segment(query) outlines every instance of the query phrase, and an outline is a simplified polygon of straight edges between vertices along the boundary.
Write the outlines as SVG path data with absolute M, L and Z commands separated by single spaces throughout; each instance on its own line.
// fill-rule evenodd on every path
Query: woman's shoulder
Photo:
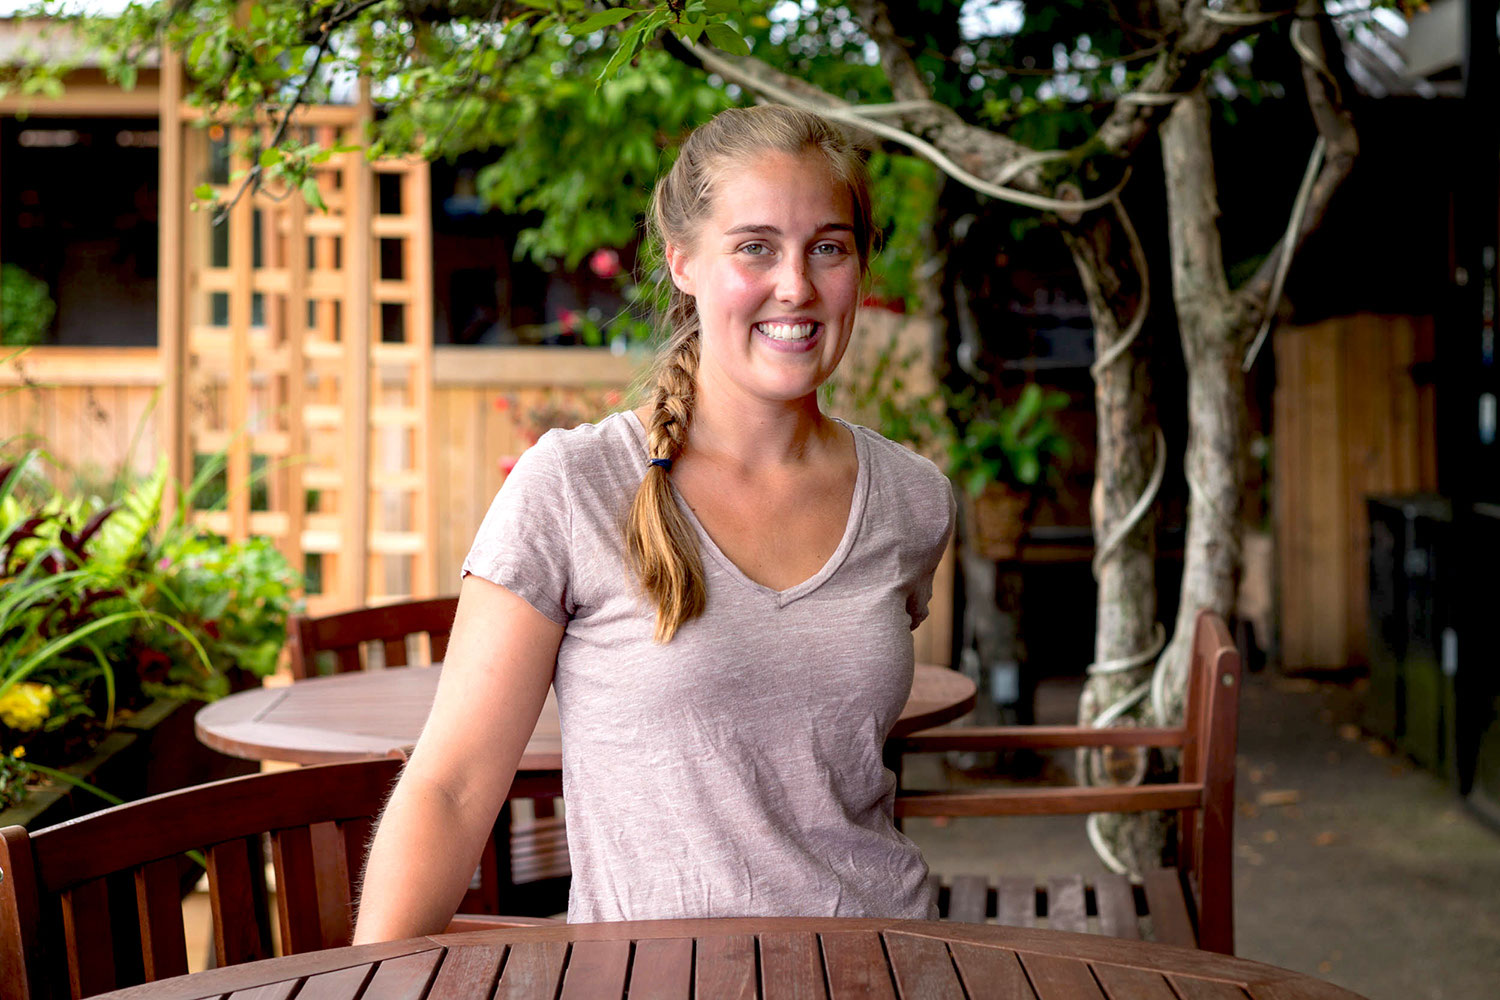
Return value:
M 546 470 L 572 488 L 590 490 L 614 485 L 614 480 L 639 480 L 644 461 L 644 443 L 640 438 L 638 420 L 628 410 L 608 415 L 596 423 L 584 423 L 571 428 L 555 428 L 547 431 L 521 456 L 514 471 Z
M 934 462 L 904 445 L 889 439 L 870 428 L 855 424 L 847 424 L 852 432 L 863 441 L 872 467 L 871 471 L 884 481 L 894 481 L 920 493 L 937 493 L 945 496 L 952 491 L 948 478 Z

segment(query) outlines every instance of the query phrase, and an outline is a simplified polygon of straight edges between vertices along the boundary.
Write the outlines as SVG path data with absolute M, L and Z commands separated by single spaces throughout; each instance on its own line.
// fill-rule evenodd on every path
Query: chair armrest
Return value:
M 1203 804 L 1204 786 L 1194 783 L 1115 787 L 1070 787 L 1035 790 L 1001 790 L 962 792 L 934 791 L 905 791 L 898 794 L 894 804 L 896 817 L 920 817 L 941 816 L 956 817 L 1042 815 L 1078 815 L 1099 812 L 1136 812 L 1176 810 L 1200 808 Z
M 901 753 L 924 753 L 954 751 L 982 751 L 1028 749 L 1059 749 L 1089 747 L 1179 747 L 1185 743 L 1185 730 L 1178 728 L 1046 726 L 1018 726 L 1014 727 L 946 727 L 923 730 L 889 741 L 888 750 Z

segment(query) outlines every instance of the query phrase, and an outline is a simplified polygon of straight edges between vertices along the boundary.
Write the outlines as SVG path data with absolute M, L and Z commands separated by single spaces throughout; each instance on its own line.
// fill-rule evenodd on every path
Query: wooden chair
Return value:
M 428 637 L 429 656 L 424 662 L 440 661 L 444 657 L 458 602 L 456 595 L 359 609 L 317 618 L 294 614 L 288 621 L 288 646 L 293 677 L 299 680 L 328 673 L 355 672 L 367 668 L 372 646 L 380 646 L 385 666 L 408 666 L 416 657 L 410 656 L 409 641 L 424 634 Z
M 200 851 L 207 867 L 215 964 L 224 967 L 273 955 L 270 913 L 274 894 L 279 954 L 290 954 L 349 944 L 352 935 L 353 895 L 375 819 L 401 768 L 398 760 L 371 760 L 294 769 L 222 780 L 138 800 L 31 833 L 16 825 L 0 830 L 0 998 L 18 1000 L 58 996 L 80 997 L 188 972 L 182 904 L 183 870 L 194 880 L 197 873 L 185 852 Z M 539 919 L 463 916 L 449 930 L 551 922 Z M 269 838 L 275 893 L 266 892 L 264 838 Z
M 375 647 L 379 647 L 384 667 L 426 665 L 444 658 L 457 608 L 457 595 L 370 607 L 316 618 L 296 614 L 288 620 L 288 644 L 292 674 L 298 680 L 322 675 L 326 670 L 339 674 L 368 668 Z M 485 853 L 475 884 L 461 906 L 461 912 L 493 914 L 499 911 L 550 914 L 566 909 L 571 870 L 564 822 L 551 795 L 543 794 L 531 800 L 532 819 L 513 819 L 508 802 L 497 823 L 496 843 Z M 421 657 L 420 636 L 427 636 L 428 657 Z
M 932 884 L 942 914 L 948 919 L 1032 926 L 1042 917 L 1051 928 L 1087 932 L 1091 916 L 1099 933 L 1136 939 L 1146 931 L 1156 940 L 1233 954 L 1232 843 L 1240 658 L 1222 618 L 1204 610 L 1195 621 L 1185 722 L 1174 728 L 1005 727 L 930 729 L 890 743 L 887 753 L 1041 750 L 1093 747 L 1171 748 L 1180 752 L 1179 774 L 1173 783 L 1121 786 L 965 791 L 899 791 L 895 806 L 897 817 L 972 817 L 1170 811 L 1176 814 L 1175 866 L 1147 872 L 1138 886 L 1117 875 L 1057 877 L 1040 884 L 1034 875 L 1002 875 L 995 887 L 983 876 L 935 877 Z

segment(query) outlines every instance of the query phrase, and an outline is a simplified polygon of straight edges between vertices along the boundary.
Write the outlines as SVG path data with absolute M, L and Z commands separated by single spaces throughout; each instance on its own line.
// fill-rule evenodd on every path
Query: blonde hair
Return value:
M 699 358 L 699 321 L 694 298 L 678 289 L 664 273 L 668 299 L 660 322 L 667 333 L 649 381 L 652 412 L 647 423 L 647 459 L 666 463 L 649 465 L 627 514 L 624 533 L 627 558 L 641 588 L 656 610 L 655 639 L 668 643 L 682 624 L 704 612 L 707 589 L 694 532 L 673 496 L 669 480 L 670 464 L 686 446 L 693 409 Z M 744 164 L 757 156 L 772 152 L 821 155 L 838 179 L 849 187 L 853 211 L 853 236 L 862 271 L 867 270 L 873 233 L 868 177 L 861 153 L 833 124 L 816 115 L 781 105 L 728 109 L 690 133 L 673 167 L 656 183 L 648 216 L 648 238 L 660 252 L 668 246 L 691 252 L 703 219 L 712 211 L 713 184 L 727 167 Z

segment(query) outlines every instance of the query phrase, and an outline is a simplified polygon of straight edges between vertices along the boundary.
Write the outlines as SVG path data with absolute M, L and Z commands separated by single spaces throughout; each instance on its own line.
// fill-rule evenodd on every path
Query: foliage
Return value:
M 825 385 L 824 399 L 830 408 L 879 431 L 884 436 L 946 465 L 948 476 L 976 498 L 993 482 L 1036 494 L 1048 489 L 1071 454 L 1071 443 L 1052 415 L 1067 405 L 1068 395 L 1029 382 L 1010 405 L 978 394 L 972 388 L 959 395 L 945 388 L 925 388 L 914 375 L 929 367 L 919 350 L 903 351 L 894 337 L 868 365 L 848 364 L 835 379 Z
M 0 344 L 20 346 L 39 344 L 45 341 L 47 332 L 55 314 L 56 308 L 46 283 L 13 264 L 5 264 L 0 270 Z
M 0 468 L 0 753 L 8 757 L 7 770 L 68 759 L 93 742 L 124 713 L 157 696 L 210 699 L 229 692 L 234 675 L 263 676 L 273 671 L 298 580 L 281 555 L 263 540 L 232 544 L 194 531 L 181 512 L 168 519 L 162 513 L 168 473 L 164 462 L 148 477 L 112 501 L 50 492 L 31 469 L 41 455 L 34 449 Z M 185 491 L 188 507 L 195 488 Z
M 1044 390 L 1035 383 L 1028 383 L 1013 403 L 1007 405 L 994 401 L 973 404 L 971 395 L 957 401 L 958 421 L 949 445 L 949 473 L 971 496 L 978 497 L 992 482 L 1031 492 L 1045 490 L 1071 452 L 1071 443 L 1051 415 L 1068 404 L 1065 392 Z

